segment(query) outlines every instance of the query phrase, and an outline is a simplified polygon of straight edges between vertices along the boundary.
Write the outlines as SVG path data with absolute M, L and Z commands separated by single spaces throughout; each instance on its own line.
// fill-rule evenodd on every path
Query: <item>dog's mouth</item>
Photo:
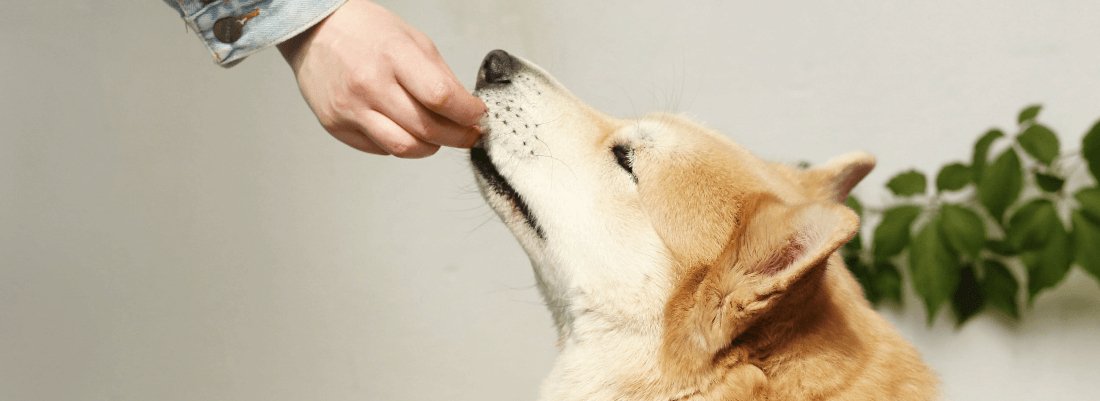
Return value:
M 492 162 L 487 149 L 483 146 L 476 146 L 470 149 L 470 158 L 479 176 L 483 178 L 492 191 L 508 201 L 519 214 L 523 217 L 525 222 L 536 234 L 541 239 L 545 239 L 545 233 L 525 201 L 503 176 Z

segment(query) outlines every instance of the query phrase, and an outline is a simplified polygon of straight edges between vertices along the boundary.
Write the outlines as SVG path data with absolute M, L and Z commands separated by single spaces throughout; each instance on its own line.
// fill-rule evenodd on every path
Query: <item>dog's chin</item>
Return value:
M 487 197 L 492 196 L 503 200 L 507 210 L 500 210 L 502 207 L 495 207 L 501 214 L 514 213 L 524 220 L 525 225 L 541 239 L 546 240 L 545 233 L 524 198 L 520 195 L 506 178 L 501 174 L 492 160 L 487 149 L 481 139 L 470 149 L 470 159 L 477 173 L 477 178 L 482 184 L 482 191 Z

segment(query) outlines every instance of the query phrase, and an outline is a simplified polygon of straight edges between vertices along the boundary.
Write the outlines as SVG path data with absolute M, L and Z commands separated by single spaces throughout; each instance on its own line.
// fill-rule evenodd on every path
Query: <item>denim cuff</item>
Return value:
M 231 67 L 253 53 L 291 38 L 315 25 L 344 4 L 348 0 L 163 0 L 179 12 L 189 28 L 197 33 L 211 53 L 216 63 L 224 67 Z

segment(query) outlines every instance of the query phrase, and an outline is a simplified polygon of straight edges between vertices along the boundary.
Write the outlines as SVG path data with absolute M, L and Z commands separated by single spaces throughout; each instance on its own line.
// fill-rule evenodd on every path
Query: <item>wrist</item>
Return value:
M 296 71 L 302 57 L 303 50 L 306 46 L 310 38 L 319 24 L 317 24 L 302 32 L 297 35 L 286 40 L 276 45 L 276 47 L 289 65 Z

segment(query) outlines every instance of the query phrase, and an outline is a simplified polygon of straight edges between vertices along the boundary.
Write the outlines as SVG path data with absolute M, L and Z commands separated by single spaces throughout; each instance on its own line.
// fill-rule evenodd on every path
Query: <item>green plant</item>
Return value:
M 886 185 L 897 201 L 884 209 L 865 208 L 857 198 L 849 197 L 848 203 L 862 218 L 873 214 L 880 217 L 869 241 L 859 234 L 842 249 L 842 255 L 872 303 L 901 302 L 903 282 L 907 280 L 923 302 L 930 325 L 943 305 L 950 305 L 959 326 L 983 309 L 992 309 L 1018 320 L 1020 292 L 1026 290 L 1028 306 L 1039 293 L 1060 283 L 1075 264 L 1100 281 L 1100 149 L 1100 121 L 1085 134 L 1080 152 L 1061 152 L 1059 137 L 1037 119 L 1042 106 L 1032 105 L 1018 113 L 1018 132 L 1009 138 L 999 129 L 991 129 L 976 141 L 970 163 L 954 162 L 942 167 L 935 177 L 934 188 L 929 188 L 926 175 L 914 169 L 895 175 Z M 1083 162 L 1093 179 L 1073 177 Z M 989 156 L 994 145 L 1005 145 L 994 157 Z M 1087 182 L 1071 190 L 1067 182 Z M 901 274 L 901 267 L 907 267 L 908 275 Z

